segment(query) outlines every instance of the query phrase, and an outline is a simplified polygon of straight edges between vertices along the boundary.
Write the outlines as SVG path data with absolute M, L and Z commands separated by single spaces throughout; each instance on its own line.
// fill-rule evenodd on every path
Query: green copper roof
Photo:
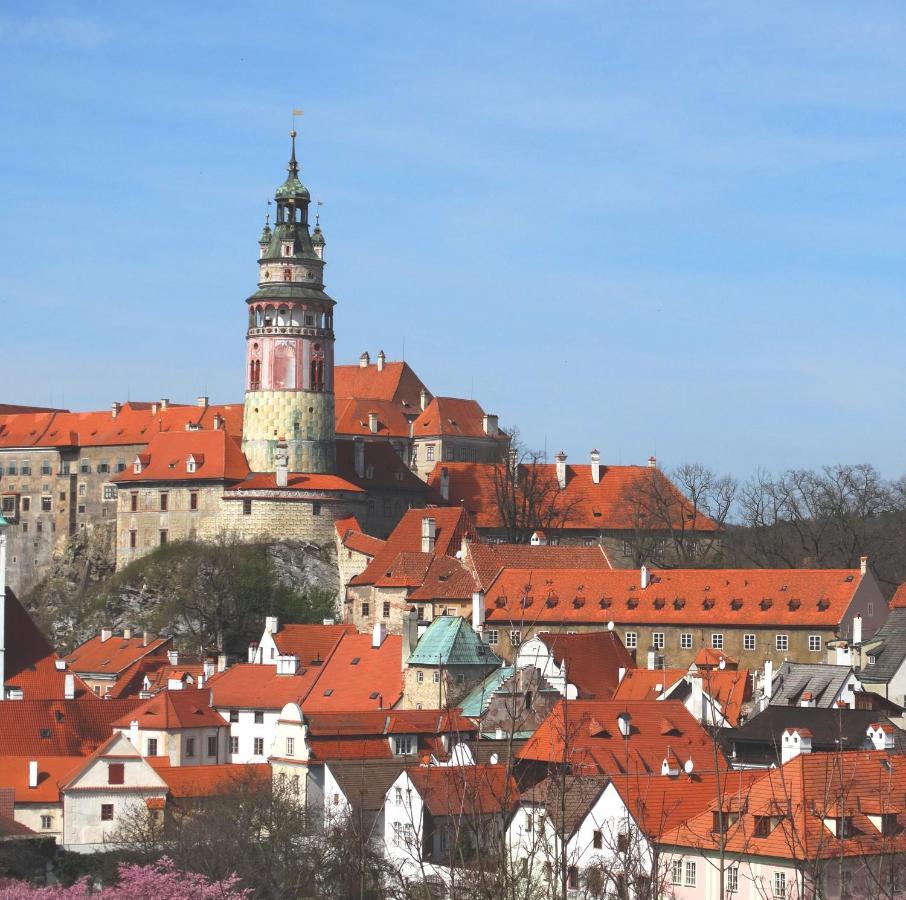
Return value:
M 415 649 L 408 659 L 408 665 L 445 666 L 460 666 L 475 665 L 484 666 L 500 664 L 500 660 L 487 645 L 483 643 L 465 619 L 459 616 L 439 616 L 433 620 L 419 640 Z
M 269 243 L 272 238 L 272 233 L 271 229 L 269 225 L 265 225 L 265 226 L 259 239 L 259 243 Z
M 0 513 L 0 527 L 6 526 L 9 524 L 7 520 L 3 517 L 2 513 Z
M 478 685 L 463 698 L 457 705 L 461 707 L 463 716 L 475 718 L 480 718 L 486 710 L 493 693 L 515 671 L 513 666 L 497 668 L 485 678 L 483 682 Z
M 275 195 L 276 199 L 282 199 L 292 197 L 309 200 L 310 196 L 308 189 L 304 186 L 295 173 L 291 172 L 285 182 L 277 188 Z
M 247 302 L 253 302 L 270 299 L 277 300 L 317 301 L 322 303 L 335 304 L 335 301 L 320 288 L 309 287 L 301 283 L 274 282 L 264 284 L 251 296 L 247 298 Z
M 316 226 L 312 234 L 311 240 L 312 244 L 316 246 L 320 246 L 325 244 L 325 240 L 320 226 Z

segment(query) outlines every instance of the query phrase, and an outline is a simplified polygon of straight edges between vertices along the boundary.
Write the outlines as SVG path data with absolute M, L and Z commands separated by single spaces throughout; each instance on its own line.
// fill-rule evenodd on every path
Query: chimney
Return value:
M 853 617 L 852 628 L 852 643 L 855 647 L 862 643 L 862 617 L 860 613 Z
M 160 407 L 161 411 L 168 409 L 170 401 L 169 398 L 162 398 L 160 401 Z
M 497 436 L 499 429 L 498 416 L 493 414 L 484 414 L 482 422 L 485 434 L 492 437 Z
M 370 411 L 368 414 L 368 426 L 369 430 L 372 434 L 376 434 L 378 431 L 378 413 L 375 411 Z
M 803 708 L 808 708 L 813 706 L 813 697 L 812 693 L 808 691 L 804 691 L 801 696 L 799 706 Z
M 690 713 L 699 723 L 703 723 L 704 711 L 704 695 L 702 677 L 696 674 L 691 675 L 691 704 Z
M 449 471 L 447 467 L 442 467 L 440 474 L 440 494 L 444 500 L 449 500 Z
M 156 415 L 158 411 L 158 403 L 155 402 L 151 404 L 151 409 L 152 415 Z
M 624 738 L 628 738 L 630 736 L 631 726 L 631 716 L 629 712 L 621 712 L 617 718 L 618 726 L 620 733 Z
M 215 663 L 213 659 L 205 659 L 203 665 L 203 671 L 205 680 L 209 679 L 213 675 L 215 671 Z
M 425 516 L 422 520 L 421 545 L 421 552 L 425 553 L 429 553 L 433 552 L 435 544 L 436 528 L 436 522 L 434 518 Z
M 361 354 L 359 362 L 359 366 L 362 368 L 367 368 L 370 363 L 370 354 L 366 351 Z
M 279 631 L 279 619 L 275 616 L 267 616 L 265 619 L 265 630 L 269 632 L 273 635 L 277 634 Z
M 132 743 L 136 750 L 140 750 L 139 725 L 138 720 L 132 720 L 130 723 L 130 742 Z
M 546 546 L 548 542 L 545 533 L 539 530 L 533 533 L 530 539 L 530 546 Z
M 383 371 L 385 364 L 386 357 L 384 351 L 380 350 L 377 357 L 377 369 L 379 372 Z
M 650 576 L 649 571 L 647 567 L 643 565 L 640 570 L 640 589 L 647 589 L 650 583 Z
M 121 405 L 118 401 L 111 404 L 111 414 L 113 419 L 116 419 L 121 409 Z
M 476 591 L 472 593 L 472 627 L 476 632 L 480 632 L 484 624 L 485 612 L 485 596 L 483 591 Z
M 600 483 L 600 452 L 596 449 L 592 449 L 590 456 L 590 466 L 592 482 L 596 485 Z
M 556 470 L 558 485 L 561 490 L 565 489 L 566 485 L 566 466 L 567 456 L 565 452 L 561 450 L 556 457 Z
M 209 404 L 209 397 L 204 395 L 199 395 L 197 398 L 197 406 L 201 408 L 207 408 Z
M 147 647 L 150 641 L 150 634 L 146 629 L 144 632 L 143 630 L 142 645 L 143 647 Z
M 654 649 L 649 649 L 647 656 L 647 666 L 648 670 L 654 670 L 656 667 L 656 654 Z
M 133 630 L 127 627 L 123 629 L 123 640 L 131 640 L 133 635 Z
M 257 642 L 250 642 L 248 650 L 248 663 L 255 663 L 258 649 L 258 645 Z
M 618 684 L 620 684 L 624 678 L 627 671 L 625 667 L 618 667 Z
M 30 789 L 37 788 L 38 784 L 38 760 L 30 760 L 28 766 L 28 786 Z
M 770 703 L 772 696 L 773 668 L 773 661 L 767 658 L 764 665 L 763 684 L 762 688 L 763 698 L 763 708 L 767 707 Z
M 66 660 L 61 658 L 57 658 L 54 662 L 55 662 L 55 669 L 59 671 L 65 671 L 67 667 Z
M 100 634 L 100 640 L 102 644 L 109 640 L 112 636 L 112 630 L 108 628 L 102 628 Z
M 860 573 L 863 575 L 867 574 L 868 562 L 868 556 L 862 555 L 860 558 Z
M 64 699 L 69 700 L 75 699 L 75 688 L 74 675 L 71 673 L 67 673 L 64 677 Z
M 428 404 L 429 400 L 429 396 L 427 390 L 423 387 L 420 392 L 420 408 L 423 412 L 425 410 Z
M 219 414 L 215 414 L 213 418 L 213 424 L 214 430 L 221 430 L 223 423 L 223 417 Z
M 355 438 L 353 442 L 354 450 L 354 467 L 355 473 L 358 478 L 364 478 L 365 472 L 365 442 L 360 438 Z
M 226 671 L 228 662 L 226 654 L 219 654 L 217 660 L 217 671 L 222 672 Z
M 402 622 L 402 669 L 406 669 L 409 657 L 415 649 L 418 642 L 418 622 L 416 610 L 414 608 L 409 610 L 403 615 Z
M 811 752 L 812 742 L 812 736 L 810 731 L 805 728 L 799 728 L 791 727 L 784 730 L 782 738 L 781 757 L 781 761 L 783 765 L 801 754 L 806 754 Z
M 168 662 L 172 666 L 176 666 L 179 662 L 179 654 L 177 649 L 171 649 L 167 651 Z
M 278 440 L 275 450 L 274 458 L 275 460 L 275 482 L 277 488 L 286 488 L 288 485 L 288 475 L 289 457 L 287 444 L 285 437 L 281 436 Z
M 648 459 L 647 464 L 649 468 L 657 468 L 657 461 L 655 456 L 651 455 Z
M 297 671 L 299 667 L 299 658 L 294 655 L 281 655 L 277 656 L 277 675 L 294 675 Z
M 373 628 L 372 639 L 372 648 L 376 649 L 381 647 L 387 635 L 387 630 L 385 625 L 381 622 L 376 622 Z

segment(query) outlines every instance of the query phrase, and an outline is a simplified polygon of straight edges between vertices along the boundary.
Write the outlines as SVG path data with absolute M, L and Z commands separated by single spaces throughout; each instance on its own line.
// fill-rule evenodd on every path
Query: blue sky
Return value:
M 365 349 L 407 359 L 436 394 L 473 395 L 535 445 L 583 462 L 594 445 L 607 463 L 641 462 L 654 451 L 665 468 L 693 459 L 732 473 L 870 460 L 890 477 L 903 474 L 906 298 L 906 7 L 901 3 L 513 2 L 275 3 L 0 3 L 0 198 L 0 333 L 3 401 L 104 409 L 116 398 L 241 400 L 246 296 L 254 290 L 256 243 L 268 198 L 284 175 L 292 106 L 302 106 L 302 179 L 324 203 L 328 290 L 335 299 L 338 359 L 352 362 Z

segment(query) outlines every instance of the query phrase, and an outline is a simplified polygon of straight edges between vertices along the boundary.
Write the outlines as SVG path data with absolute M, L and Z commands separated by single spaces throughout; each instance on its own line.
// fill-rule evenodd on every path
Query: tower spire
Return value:
M 298 176 L 299 169 L 296 157 L 296 146 L 295 141 L 297 134 L 296 130 L 294 128 L 290 133 L 292 143 L 291 158 L 288 167 L 289 176 Z

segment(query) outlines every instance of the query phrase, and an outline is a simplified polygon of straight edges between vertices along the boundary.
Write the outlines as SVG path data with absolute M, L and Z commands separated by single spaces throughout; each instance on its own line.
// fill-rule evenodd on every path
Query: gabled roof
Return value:
M 460 561 L 448 556 L 437 556 L 432 559 L 424 576 L 418 583 L 417 587 L 409 596 L 410 602 L 439 600 L 470 601 L 478 586 L 474 577 L 469 570 L 464 567 Z
M 869 641 L 865 641 L 865 654 L 872 657 L 872 662 L 861 669 L 859 676 L 861 681 L 875 683 L 887 682 L 893 678 L 906 660 L 906 605 L 900 605 L 906 602 L 906 593 L 901 585 L 891 602 L 891 608 L 887 619 L 884 624 Z
M 771 705 L 786 706 L 798 706 L 805 692 L 811 693 L 811 701 L 817 707 L 830 707 L 834 704 L 847 681 L 853 674 L 851 667 L 828 664 L 810 664 L 785 661 L 775 672 L 772 683 Z
M 565 520 L 555 527 L 588 530 L 633 530 L 638 526 L 636 506 L 631 499 L 633 492 L 656 492 L 662 496 L 670 497 L 670 502 L 663 507 L 668 510 L 668 521 L 651 523 L 651 528 L 683 527 L 686 531 L 713 532 L 719 527 L 701 511 L 697 511 L 659 469 L 642 466 L 601 466 L 599 483 L 593 483 L 590 465 L 566 465 L 566 486 L 562 490 L 557 487 L 556 464 L 539 464 L 534 471 L 524 464 L 520 466 L 520 483 L 527 481 L 542 485 L 539 492 L 557 501 L 553 504 Z M 449 502 L 453 505 L 461 505 L 472 514 L 478 528 L 496 529 L 502 527 L 495 483 L 495 463 L 446 463 L 434 467 L 427 481 L 435 490 L 440 490 L 441 468 L 447 469 Z
M 503 666 L 492 671 L 463 698 L 458 702 L 464 715 L 479 718 L 485 713 L 493 695 L 515 672 L 514 666 Z
M 216 796 L 231 793 L 239 786 L 249 784 L 264 789 L 270 788 L 271 768 L 269 764 L 222 764 L 191 766 L 173 766 L 157 765 L 152 761 L 158 759 L 166 760 L 167 757 L 150 758 L 155 771 L 167 785 L 170 797 L 177 799 Z
M 141 455 L 141 472 L 135 472 L 131 460 L 127 460 L 127 468 L 110 479 L 118 483 L 221 481 L 231 482 L 243 480 L 247 475 L 249 468 L 236 437 L 221 429 L 211 430 L 161 432 L 152 436 L 145 451 Z M 194 464 L 194 471 L 190 471 L 189 463 L 190 457 Z
M 343 546 L 352 551 L 372 558 L 385 546 L 385 541 L 364 533 L 356 517 L 351 515 L 335 522 L 336 531 Z
M 613 568 L 602 546 L 583 547 L 519 544 L 491 544 L 473 541 L 467 543 L 464 563 L 472 569 L 482 590 L 487 590 L 503 569 L 508 568 L 553 570 L 560 569 L 609 569 Z
M 583 699 L 610 699 L 619 683 L 619 669 L 630 670 L 635 669 L 635 662 L 616 633 L 611 631 L 602 631 L 577 634 L 557 634 L 541 631 L 538 636 L 548 649 L 559 667 L 566 662 L 566 679 L 577 688 L 579 697 Z
M 166 731 L 181 729 L 207 727 L 225 727 L 225 719 L 210 706 L 211 692 L 207 689 L 181 689 L 173 691 L 163 691 L 112 723 L 112 727 L 129 729 L 132 721 L 137 721 L 139 729 L 150 729 Z
M 80 756 L 4 756 L 0 757 L 0 784 L 15 791 L 15 800 L 16 804 L 29 803 L 53 804 L 60 802 L 60 785 L 79 767 L 84 763 L 84 757 Z M 29 788 L 29 765 L 32 760 L 38 762 L 38 772 L 37 787 Z
M 517 804 L 519 799 L 518 786 L 505 765 L 477 764 L 464 766 L 437 766 L 406 769 L 409 778 L 431 814 L 435 816 L 457 816 L 465 814 L 508 814 Z
M 355 634 L 355 626 L 347 624 L 320 625 L 316 624 L 281 624 L 279 630 L 272 636 L 280 655 L 294 656 L 298 658 L 300 665 L 307 666 L 315 662 L 323 662 L 329 658 L 346 634 Z
M 142 636 L 127 638 L 121 635 L 113 635 L 105 640 L 100 635 L 96 635 L 73 650 L 66 659 L 67 665 L 74 671 L 86 676 L 93 675 L 107 675 L 120 676 L 137 662 L 150 656 L 157 656 L 159 665 L 167 662 L 165 652 L 172 644 L 172 638 L 151 638 L 146 644 Z
M 301 667 L 295 675 L 277 674 L 277 665 L 265 665 L 240 663 L 212 676 L 205 686 L 210 689 L 213 698 L 212 705 L 218 709 L 233 708 L 280 710 L 288 702 L 301 702 L 315 683 L 321 672 L 321 666 Z
M 576 700 L 560 702 L 542 723 L 519 754 L 522 759 L 561 765 L 565 759 L 574 770 L 607 774 L 653 774 L 659 772 L 668 749 L 685 761 L 691 758 L 696 769 L 702 771 L 714 770 L 714 745 L 708 734 L 681 703 L 671 701 L 653 702 L 593 701 Z M 630 735 L 624 739 L 617 717 L 628 712 L 630 716 Z M 716 765 L 722 770 L 728 766 L 720 754 Z
M 547 817 L 553 822 L 558 832 L 565 835 L 568 841 L 586 819 L 600 796 L 610 782 L 610 777 L 590 774 L 579 777 L 567 777 L 565 780 L 556 776 L 549 776 L 522 793 L 521 800 L 535 805 L 539 804 L 544 807 Z M 601 823 L 596 822 L 595 826 L 600 827 Z
M 396 757 L 391 759 L 343 760 L 333 760 L 326 763 L 334 779 L 341 789 L 346 799 L 354 810 L 370 812 L 383 809 L 388 790 L 411 761 L 405 757 Z
M 364 476 L 359 478 L 355 470 L 355 441 L 339 440 L 336 444 L 337 471 L 343 478 L 365 490 L 387 490 L 410 493 L 417 496 L 420 500 L 428 495 L 429 490 L 426 484 L 414 474 L 396 452 L 391 444 L 385 441 L 364 441 Z
M 391 400 L 366 399 L 337 399 L 335 417 L 337 434 L 369 438 L 377 437 L 409 439 L 410 418 L 414 411 L 409 412 L 409 419 L 406 414 L 406 408 Z M 373 413 L 377 414 L 377 431 L 371 432 L 369 416 Z
M 480 638 L 464 618 L 457 615 L 452 616 L 442 615 L 434 618 L 420 638 L 408 661 L 408 666 L 500 666 L 500 660 Z
M 640 574 L 637 570 L 504 569 L 488 588 L 486 602 L 488 622 L 526 622 L 641 623 L 680 625 L 836 628 L 842 620 L 863 578 L 858 569 L 693 569 L 651 570 L 648 588 L 640 588 Z
M 428 437 L 467 437 L 499 440 L 504 443 L 508 440 L 508 436 L 500 431 L 490 437 L 485 431 L 483 420 L 485 412 L 476 400 L 448 397 L 435 397 L 420 414 L 412 425 L 412 436 L 416 439 Z
M 468 517 L 461 509 L 436 507 L 425 509 L 412 509 L 408 510 L 363 572 L 350 580 L 350 585 L 374 584 L 391 572 L 398 556 L 403 553 L 415 554 L 421 553 L 422 521 L 429 517 L 436 522 L 434 554 L 454 556 L 460 548 L 462 537 L 475 535 Z M 427 572 L 427 563 L 422 576 Z
M 381 371 L 375 362 L 367 366 L 353 365 L 338 365 L 334 367 L 334 390 L 336 398 L 359 398 L 380 399 L 392 401 L 416 413 L 420 412 L 420 393 L 425 386 L 406 362 L 386 362 Z
M 288 473 L 287 483 L 286 487 L 277 487 L 276 474 L 272 472 L 250 473 L 239 482 L 230 486 L 228 493 L 248 491 L 283 491 L 338 492 L 361 493 L 363 489 L 351 482 L 337 475 L 329 474 Z

